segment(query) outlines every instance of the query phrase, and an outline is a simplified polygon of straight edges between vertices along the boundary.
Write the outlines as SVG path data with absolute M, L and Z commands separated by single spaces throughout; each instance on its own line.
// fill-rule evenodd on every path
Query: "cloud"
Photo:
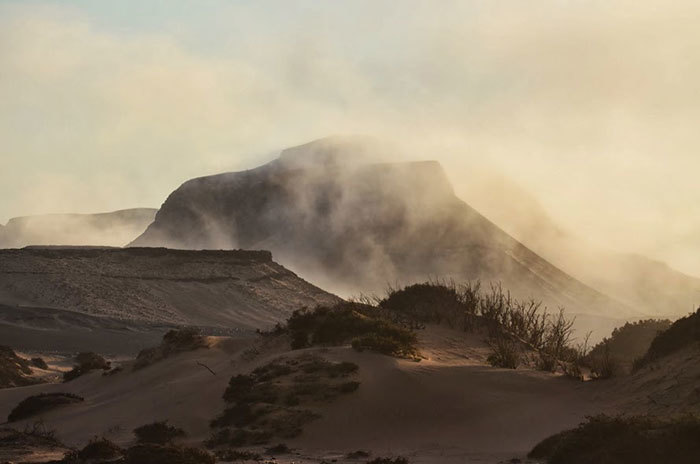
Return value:
M 663 246 L 700 228 L 698 214 L 692 214 L 700 200 L 696 179 L 700 139 L 695 126 L 700 106 L 699 8 L 692 2 L 571 1 L 405 2 L 398 8 L 394 2 L 298 2 L 226 3 L 198 8 L 196 15 L 167 17 L 166 25 L 145 25 L 135 30 L 104 27 L 96 12 L 62 4 L 0 4 L 0 137 L 3 141 L 0 180 L 0 217 L 54 211 L 84 212 L 159 205 L 171 190 L 189 177 L 252 167 L 273 156 L 274 150 L 330 134 L 360 132 L 388 137 L 404 145 L 407 157 L 441 159 L 457 188 L 475 207 L 489 207 L 469 185 L 472 173 L 488 168 L 513 179 L 536 196 L 548 213 L 569 229 L 611 247 L 677 258 Z

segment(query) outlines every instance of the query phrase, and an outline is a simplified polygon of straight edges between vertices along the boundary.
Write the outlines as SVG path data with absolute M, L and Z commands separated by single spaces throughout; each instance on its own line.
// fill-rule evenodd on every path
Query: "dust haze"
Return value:
M 697 23 L 700 9 L 694 2 L 540 2 L 536 6 L 513 2 L 442 2 L 438 9 L 430 2 L 356 2 L 340 5 L 300 2 L 210 3 L 190 18 L 179 3 L 160 13 L 165 19 L 151 22 L 148 10 L 135 4 L 116 12 L 57 2 L 6 2 L 0 5 L 0 136 L 4 140 L 0 174 L 0 219 L 49 212 L 96 212 L 143 206 L 158 207 L 171 191 L 187 179 L 207 174 L 252 168 L 275 157 L 280 149 L 336 133 L 367 133 L 396 143 L 393 159 L 439 159 L 461 198 L 531 247 L 546 233 L 506 212 L 516 204 L 519 214 L 534 208 L 557 229 L 605 251 L 638 253 L 661 260 L 686 273 L 699 275 L 700 226 L 696 127 L 700 76 Z M 132 25 L 125 17 L 141 17 Z

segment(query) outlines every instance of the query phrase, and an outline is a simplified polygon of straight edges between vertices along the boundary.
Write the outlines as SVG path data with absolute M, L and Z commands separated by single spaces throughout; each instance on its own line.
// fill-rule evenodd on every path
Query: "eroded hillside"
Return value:
M 266 328 L 286 318 L 294 310 L 302 307 L 337 301 L 336 297 L 308 283 L 289 270 L 273 261 L 270 253 L 263 251 L 193 251 L 158 249 L 27 248 L 18 250 L 0 250 L 0 297 L 2 326 L 8 326 L 14 335 L 23 330 L 43 331 L 40 337 L 50 337 L 54 333 L 69 333 L 75 327 L 82 328 L 86 337 L 124 327 L 126 320 L 132 327 L 187 325 L 247 329 Z

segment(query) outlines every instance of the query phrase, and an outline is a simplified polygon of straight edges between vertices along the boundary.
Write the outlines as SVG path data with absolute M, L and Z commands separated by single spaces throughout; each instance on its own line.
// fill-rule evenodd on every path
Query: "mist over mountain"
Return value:
M 191 249 L 223 248 L 270 249 L 279 261 L 321 287 L 346 295 L 383 291 L 388 284 L 402 284 L 436 278 L 453 279 L 457 282 L 479 279 L 486 284 L 498 281 L 518 296 L 542 299 L 552 309 L 562 305 L 572 314 L 593 315 L 599 318 L 633 316 L 634 311 L 581 283 L 555 267 L 521 244 L 456 196 L 440 164 L 436 162 L 372 163 L 366 159 L 383 159 L 386 154 L 378 151 L 368 158 L 374 148 L 366 146 L 364 139 L 331 137 L 282 151 L 278 159 L 254 169 L 199 178 L 188 181 L 170 195 L 147 230 L 130 246 L 160 246 Z
M 135 208 L 105 213 L 91 214 L 53 214 L 18 217 L 10 219 L 5 227 L 0 226 L 0 248 L 18 248 L 31 245 L 64 245 L 123 246 L 144 231 L 147 226 L 153 221 L 157 210 L 150 208 Z
M 532 194 L 509 179 L 492 173 L 483 173 L 478 182 L 465 183 L 462 193 L 469 201 L 473 201 L 479 210 L 506 230 L 525 245 L 561 269 L 590 286 L 625 303 L 649 314 L 666 317 L 684 315 L 696 308 L 700 302 L 700 279 L 676 270 L 661 261 L 637 254 L 620 252 L 594 245 L 578 234 L 562 227 L 548 213 Z M 677 246 L 677 243 L 661 244 L 660 248 Z

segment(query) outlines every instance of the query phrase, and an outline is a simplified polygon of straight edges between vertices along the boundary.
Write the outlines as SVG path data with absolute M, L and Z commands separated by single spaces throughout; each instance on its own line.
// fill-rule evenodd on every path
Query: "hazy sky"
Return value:
M 484 165 L 503 174 L 536 196 L 548 213 L 564 227 L 599 245 L 661 257 L 680 269 L 700 275 L 700 46 L 700 4 L 695 1 L 376 1 L 95 1 L 0 2 L 0 223 L 13 216 L 49 212 L 96 212 L 136 206 L 159 206 L 171 190 L 190 177 L 251 167 L 273 156 L 274 150 L 331 134 L 364 132 L 406 142 L 412 157 L 441 159 L 459 192 L 466 191 L 471 177 Z

